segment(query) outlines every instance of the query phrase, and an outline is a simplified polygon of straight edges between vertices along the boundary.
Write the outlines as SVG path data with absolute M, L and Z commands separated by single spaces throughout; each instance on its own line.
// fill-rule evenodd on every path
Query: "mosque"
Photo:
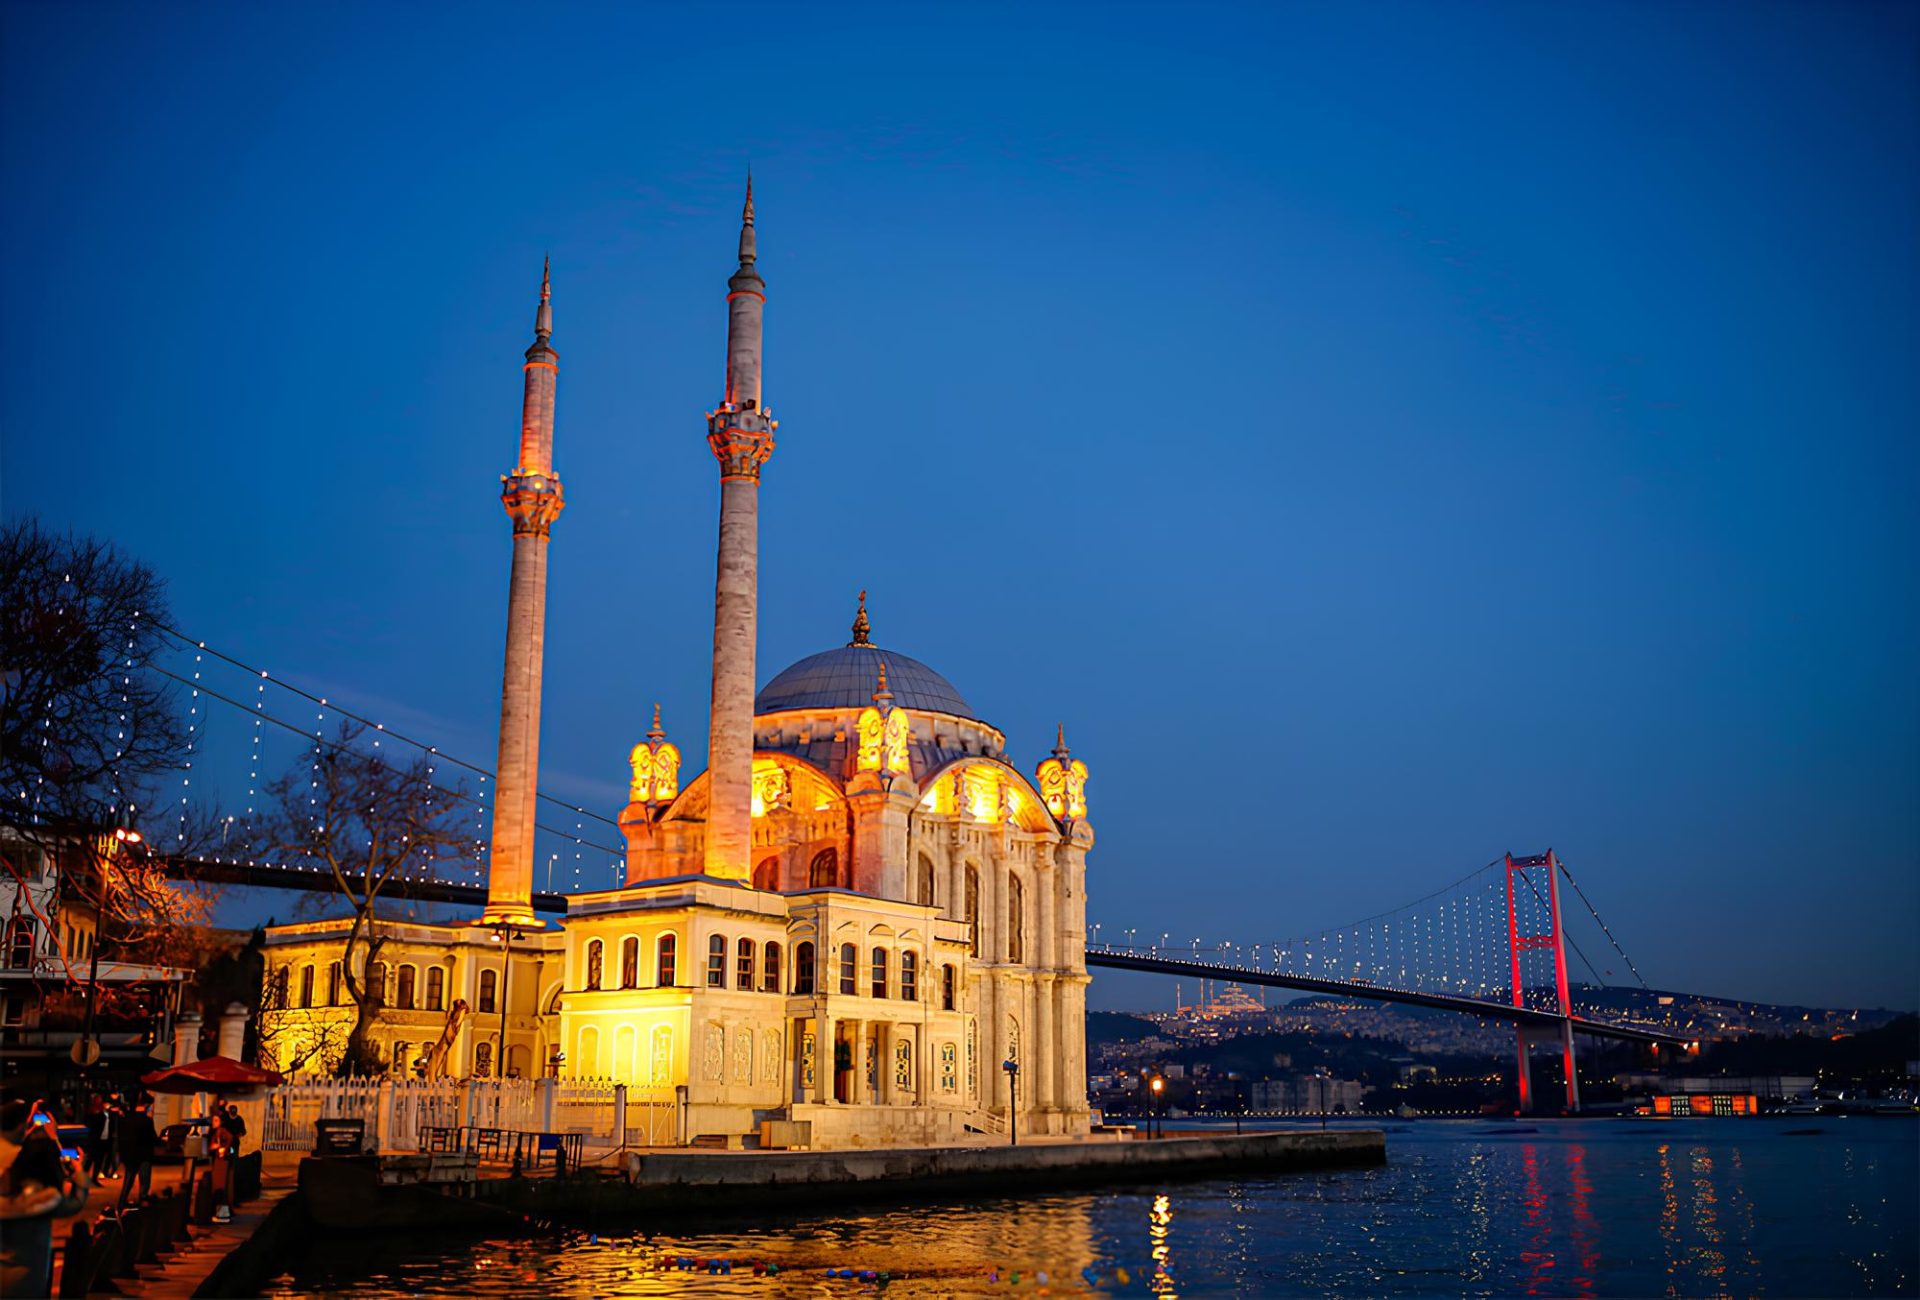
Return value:
M 550 279 L 544 275 L 533 343 L 526 353 L 520 454 L 501 494 L 514 531 L 488 902 L 477 924 L 380 923 L 387 938 L 367 982 L 384 993 L 375 1038 L 395 1072 L 601 1079 L 677 1100 L 689 1136 L 751 1141 L 766 1121 L 804 1121 L 816 1148 L 950 1142 L 997 1132 L 1085 1134 L 1085 859 L 1094 839 L 1086 811 L 1087 766 L 1070 754 L 1063 734 L 1027 777 L 1006 750 L 1006 739 L 933 667 L 875 643 L 862 592 L 849 642 L 786 666 L 756 692 L 758 497 L 777 431 L 760 386 L 764 304 L 749 180 L 735 272 L 728 281 L 728 358 L 723 400 L 705 419 L 721 478 L 708 770 L 688 779 L 658 717 L 631 754 L 624 886 L 570 895 L 559 927 L 546 927 L 531 910 L 547 548 L 564 500 L 553 456 L 558 356 L 551 345 Z M 273 927 L 261 1041 L 282 1068 L 322 1069 L 352 1021 L 339 970 L 348 921 L 335 920 Z

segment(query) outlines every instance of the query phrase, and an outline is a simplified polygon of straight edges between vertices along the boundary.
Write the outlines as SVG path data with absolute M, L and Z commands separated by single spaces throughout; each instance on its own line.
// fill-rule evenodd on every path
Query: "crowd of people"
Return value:
M 152 1197 L 152 1170 L 161 1142 L 153 1117 L 153 1096 L 146 1094 L 95 1093 L 70 1123 L 63 1124 L 54 1105 L 45 1100 L 10 1100 L 0 1103 L 0 1292 L 0 1296 L 50 1294 L 54 1222 L 80 1213 L 103 1183 L 119 1181 L 116 1212 L 145 1203 Z M 211 1163 L 214 1220 L 230 1220 L 241 1142 L 247 1127 L 237 1105 L 215 1098 L 206 1128 L 206 1157 Z M 75 1137 L 73 1146 L 63 1144 L 62 1128 Z

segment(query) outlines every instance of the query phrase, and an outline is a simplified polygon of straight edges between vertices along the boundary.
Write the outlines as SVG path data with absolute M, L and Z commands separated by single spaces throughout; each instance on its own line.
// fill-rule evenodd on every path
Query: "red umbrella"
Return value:
M 215 1056 L 153 1072 L 142 1077 L 141 1083 L 151 1091 L 168 1094 L 225 1093 L 246 1091 L 256 1087 L 279 1085 L 284 1077 L 276 1071 L 260 1069 L 229 1058 Z

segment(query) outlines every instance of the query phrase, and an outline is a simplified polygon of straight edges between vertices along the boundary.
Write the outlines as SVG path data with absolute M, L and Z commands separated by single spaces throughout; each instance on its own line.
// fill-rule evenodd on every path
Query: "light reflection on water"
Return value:
M 1775 1121 L 1424 1122 L 1393 1126 L 1385 1169 L 995 1199 L 833 1215 L 739 1215 L 653 1233 L 470 1242 L 400 1238 L 356 1242 L 351 1254 L 321 1244 L 276 1285 L 275 1296 L 326 1293 L 378 1297 L 432 1294 L 661 1296 L 886 1295 L 1108 1294 L 1161 1295 L 1775 1295 L 1913 1294 L 1920 1261 L 1920 1122 L 1821 1119 L 1819 1135 L 1792 1137 Z M 732 1258 L 728 1276 L 671 1269 L 668 1262 L 686 1256 Z M 888 1285 L 822 1276 L 844 1268 L 890 1272 Z M 778 1276 L 754 1276 L 751 1261 L 777 1264 Z

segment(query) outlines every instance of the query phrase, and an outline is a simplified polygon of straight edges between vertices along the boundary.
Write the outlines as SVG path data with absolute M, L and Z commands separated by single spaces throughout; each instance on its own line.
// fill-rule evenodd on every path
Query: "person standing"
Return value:
M 99 1178 L 110 1179 L 115 1176 L 119 1167 L 118 1144 L 119 1132 L 125 1118 L 126 1110 L 124 1096 L 117 1092 L 109 1098 L 106 1108 L 102 1139 L 102 1153 Z
M 52 1244 L 54 1219 L 74 1215 L 85 1205 L 91 1186 L 79 1162 L 64 1159 L 50 1113 L 40 1106 L 15 1099 L 0 1106 L 0 1218 L 6 1226 L 0 1237 L 0 1294 L 42 1296 L 52 1293 Z
M 84 1155 L 84 1169 L 92 1178 L 99 1179 L 105 1166 L 108 1152 L 108 1141 L 106 1133 L 109 1119 L 107 1101 L 104 1095 L 96 1092 L 89 1095 L 85 1120 L 86 1136 Z
M 151 1114 L 153 1098 L 144 1093 L 139 1096 L 135 1109 L 124 1117 L 119 1124 L 117 1148 L 122 1168 L 123 1180 L 118 1202 L 120 1208 L 125 1208 L 136 1177 L 141 1183 L 140 1199 L 143 1203 L 151 1195 L 152 1165 L 158 1144 L 158 1137 Z

